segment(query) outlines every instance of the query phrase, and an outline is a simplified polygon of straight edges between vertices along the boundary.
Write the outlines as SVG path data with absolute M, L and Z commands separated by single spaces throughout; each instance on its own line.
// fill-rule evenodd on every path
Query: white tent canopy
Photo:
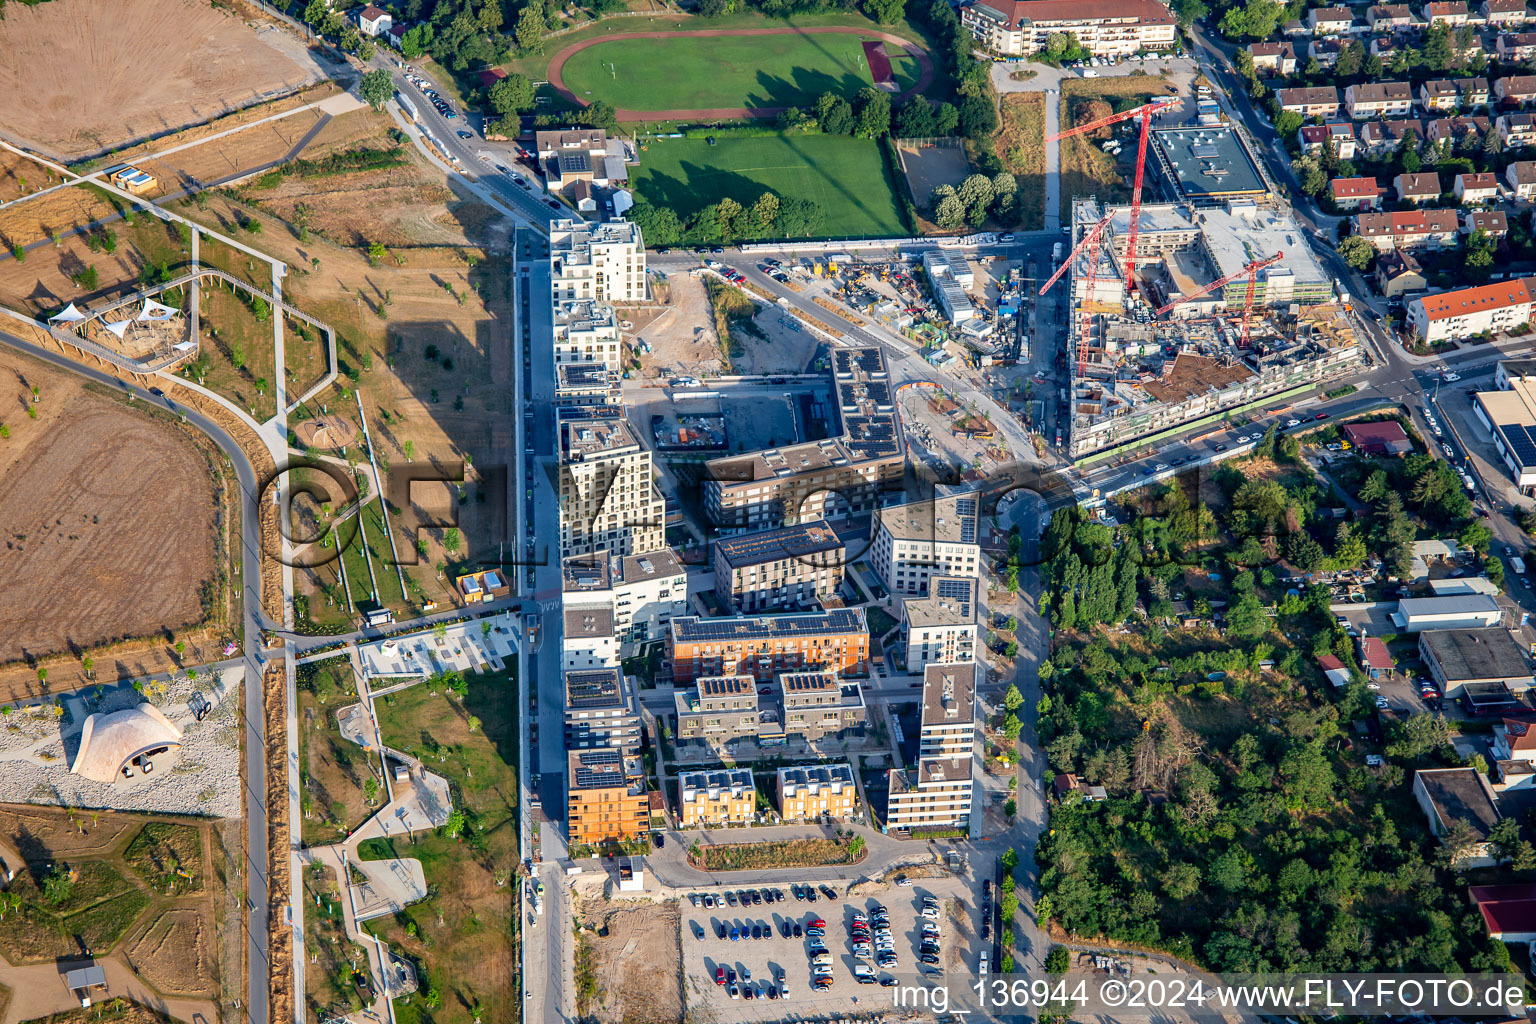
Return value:
M 63 311 L 49 318 L 49 323 L 59 322 L 72 323 L 81 321 L 87 319 L 86 315 L 79 311 L 72 301 Z
M 132 321 L 126 319 L 114 323 L 104 324 L 106 330 L 114 334 L 120 340 L 124 339 L 126 332 Z
M 145 298 L 143 309 L 136 319 L 142 321 L 162 321 L 170 319 L 179 313 L 175 308 L 159 303 L 153 299 Z

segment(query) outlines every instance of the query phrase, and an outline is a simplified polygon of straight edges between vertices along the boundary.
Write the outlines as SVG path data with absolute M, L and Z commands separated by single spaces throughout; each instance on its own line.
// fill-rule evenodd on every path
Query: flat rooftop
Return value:
M 568 752 L 568 782 L 571 790 L 586 790 L 624 788 L 630 796 L 644 793 L 646 784 L 639 757 L 625 756 L 615 750 L 599 748 Z
M 755 681 L 752 676 L 727 676 L 703 677 L 697 679 L 695 685 L 700 697 L 714 697 L 748 695 L 755 695 Z
M 1522 649 L 1503 628 L 1491 627 L 1479 629 L 1459 629 L 1426 631 L 1421 634 L 1421 642 L 1431 651 L 1449 681 L 1481 680 L 1499 680 L 1532 676 L 1532 670 Z
M 974 493 L 933 499 L 879 509 L 876 516 L 881 526 L 897 540 L 963 544 L 977 544 L 978 499 Z
M 622 673 L 616 666 L 597 669 L 567 672 L 565 676 L 566 702 L 568 708 L 578 710 L 626 709 L 630 706 L 626 696 Z
M 725 617 L 703 618 L 695 616 L 676 617 L 671 622 L 671 635 L 675 642 L 700 643 L 763 640 L 785 637 L 868 633 L 867 622 L 862 608 L 846 608 L 820 612 L 807 612 L 755 617 Z
M 1234 203 L 1231 208 L 1211 207 L 1194 211 L 1194 220 L 1202 230 L 1202 240 L 1215 265 L 1217 276 L 1236 275 L 1252 261 L 1284 252 L 1284 259 L 1260 273 L 1262 281 L 1286 272 L 1297 286 L 1330 282 L 1334 279 L 1317 260 L 1305 238 L 1303 230 L 1291 215 L 1250 203 Z
M 940 576 L 930 578 L 928 595 L 923 598 L 906 598 L 904 612 L 910 626 L 916 628 L 975 624 L 977 620 L 979 581 L 975 578 Z
M 612 611 L 604 608 L 580 608 L 564 611 L 565 639 L 611 637 L 615 634 Z
M 740 790 L 748 792 L 756 791 L 751 770 L 746 768 L 713 768 L 702 770 L 686 770 L 677 772 L 677 779 L 682 799 L 689 800 L 692 794 L 698 791 L 721 790 Z
M 598 361 L 560 363 L 556 367 L 557 392 L 576 391 L 605 392 L 616 384 L 612 374 L 605 363 Z
M 974 772 L 974 759 L 969 757 L 957 758 L 924 758 L 919 761 L 918 770 L 918 785 L 971 780 Z
M 1270 190 L 1265 178 L 1244 140 L 1232 126 L 1212 125 L 1154 129 L 1150 136 L 1160 163 L 1176 183 L 1183 199 L 1194 202 L 1210 201 L 1237 196 L 1262 196 Z
M 556 301 L 554 309 L 554 325 L 557 332 L 575 332 L 616 331 L 617 321 L 613 307 L 590 299 Z
M 596 592 L 662 578 L 673 579 L 687 572 L 672 548 L 662 548 L 654 551 L 638 553 L 623 557 L 610 555 L 604 550 L 585 555 L 568 556 L 561 563 L 563 591 L 567 593 Z
M 975 691 L 976 665 L 972 663 L 949 664 L 930 664 L 924 669 L 923 706 L 921 720 L 923 726 L 945 726 L 975 723 Z
M 817 787 L 826 786 L 852 786 L 854 782 L 853 770 L 849 764 L 841 762 L 820 765 L 778 768 L 777 774 L 780 785 L 787 788 Z
M 618 417 L 586 417 L 560 421 L 561 460 L 568 462 L 577 462 L 605 454 L 639 447 L 638 441 L 625 420 Z
M 832 528 L 824 522 L 812 521 L 768 531 L 718 539 L 714 545 L 715 553 L 734 569 L 789 559 L 804 560 L 815 566 L 836 565 L 840 558 L 817 558 L 813 556 L 844 551 L 844 545 Z
M 1480 840 L 1486 840 L 1492 828 L 1500 820 L 1500 814 L 1475 768 L 1458 768 L 1417 771 L 1415 778 L 1423 787 L 1442 822 L 1463 821 L 1470 825 Z

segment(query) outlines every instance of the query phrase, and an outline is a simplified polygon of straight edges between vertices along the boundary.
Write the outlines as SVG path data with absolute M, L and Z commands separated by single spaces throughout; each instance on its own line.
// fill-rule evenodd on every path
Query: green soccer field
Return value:
M 664 39 L 615 39 L 573 53 L 560 72 L 567 87 L 584 102 L 605 101 L 620 109 L 655 111 L 793 106 L 810 107 L 820 95 L 831 90 L 849 97 L 872 82 L 858 34 L 796 34 L 704 36 L 682 34 Z M 903 91 L 915 84 L 921 71 L 918 62 L 894 44 L 888 44 L 893 76 Z
M 859 236 L 900 236 L 906 233 L 877 142 L 851 136 L 797 135 L 719 139 L 712 147 L 706 139 L 666 139 L 649 143 L 632 178 L 638 195 L 656 207 L 669 207 L 685 219 L 727 196 L 748 207 L 768 189 L 784 197 L 808 199 L 820 205 L 823 215 L 821 234 L 828 237 Z

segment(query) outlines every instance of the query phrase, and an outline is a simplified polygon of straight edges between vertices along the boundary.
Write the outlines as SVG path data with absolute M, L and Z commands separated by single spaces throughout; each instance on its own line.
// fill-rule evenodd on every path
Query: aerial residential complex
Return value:
M 902 604 L 900 622 L 905 644 L 905 664 L 909 672 L 923 671 L 929 664 L 970 662 L 975 659 L 978 628 L 979 582 L 975 577 L 933 576 L 925 598 L 908 597 Z
M 846 547 L 833 529 L 825 522 L 805 522 L 770 531 L 721 538 L 714 541 L 715 592 L 727 609 L 739 613 L 816 608 L 822 598 L 835 593 L 844 578 Z
M 597 608 L 610 614 L 617 639 L 625 652 L 632 652 L 637 645 L 661 640 L 671 619 L 687 611 L 687 578 L 685 568 L 671 549 L 664 547 L 654 551 L 644 551 L 621 557 L 601 549 L 591 554 L 570 556 L 562 562 L 563 608 L 568 611 Z
M 884 355 L 878 348 L 832 348 L 831 376 L 841 431 L 827 439 L 760 451 L 749 455 L 720 457 L 705 464 L 704 511 L 716 528 L 725 531 L 758 531 L 814 520 L 869 513 L 881 503 L 881 496 L 899 489 L 905 466 L 905 450 L 899 414 Z
M 1052 34 L 1072 33 L 1085 48 L 1098 55 L 1124 55 L 1144 50 L 1171 47 L 1176 40 L 1177 21 L 1168 8 L 1154 0 L 1092 0 L 1076 3 L 1065 0 L 971 0 L 960 7 L 961 22 L 987 50 L 1004 55 L 1029 55 L 1044 50 Z
M 768 682 L 779 672 L 821 668 L 854 676 L 867 671 L 869 652 L 868 626 L 862 608 L 742 618 L 702 618 L 690 616 L 674 618 L 670 626 L 668 650 L 675 682 L 687 684 L 702 676 L 729 674 L 753 675 L 759 682 Z
M 609 666 L 601 668 L 565 672 L 566 707 L 565 712 L 565 739 L 567 748 L 573 750 L 598 747 L 611 748 L 627 755 L 638 753 L 641 739 L 640 721 L 633 680 L 625 677 L 618 667 Z
M 550 258 L 554 301 L 584 299 L 607 303 L 641 302 L 647 297 L 645 250 L 639 226 L 627 221 L 617 220 L 594 224 L 570 220 L 558 220 L 550 225 Z
M 869 557 L 871 565 L 883 584 L 894 593 L 922 596 L 928 594 L 930 578 L 937 576 L 978 577 L 982 564 L 982 554 L 978 539 L 978 498 L 974 495 L 958 495 L 883 508 L 874 513 L 874 534 Z
M 641 444 L 626 421 L 617 415 L 564 418 L 559 424 L 560 552 L 562 559 L 604 551 L 616 557 L 657 550 L 664 546 L 665 502 L 654 484 L 651 452 Z

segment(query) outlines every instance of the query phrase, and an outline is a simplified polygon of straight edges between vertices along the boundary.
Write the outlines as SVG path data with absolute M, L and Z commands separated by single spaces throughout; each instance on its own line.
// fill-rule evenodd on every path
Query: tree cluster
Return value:
M 958 187 L 945 184 L 935 187 L 929 198 L 929 207 L 938 226 L 946 230 L 957 230 L 968 225 L 977 229 L 985 222 L 989 214 L 1002 223 L 1012 223 L 1017 217 L 1016 206 L 1017 180 L 1010 172 L 1002 171 L 990 177 L 982 174 L 973 174 L 964 179 Z

